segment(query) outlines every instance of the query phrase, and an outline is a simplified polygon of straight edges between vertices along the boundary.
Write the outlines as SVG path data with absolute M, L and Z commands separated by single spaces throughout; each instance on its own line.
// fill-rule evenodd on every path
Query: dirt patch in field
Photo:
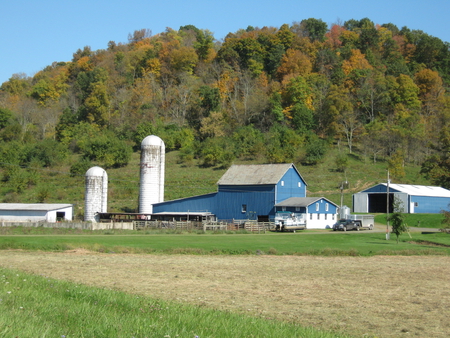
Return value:
M 265 317 L 291 321 L 318 328 L 334 330 L 357 336 L 396 337 L 448 337 L 450 330 L 450 257 L 433 256 L 417 257 L 381 256 L 363 257 L 245 256 L 149 255 L 88 253 L 79 249 L 68 253 L 53 253 L 6 251 L 0 251 L 0 266 L 20 269 L 28 272 L 90 285 L 123 290 L 132 293 Z

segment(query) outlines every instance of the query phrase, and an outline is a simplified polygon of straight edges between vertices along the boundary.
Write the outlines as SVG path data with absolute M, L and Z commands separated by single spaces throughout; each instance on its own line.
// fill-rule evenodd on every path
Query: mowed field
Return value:
M 450 256 L 402 256 L 334 257 L 275 255 L 169 255 L 94 253 L 82 249 L 56 253 L 34 251 L 4 250 L 0 251 L 0 266 L 89 285 L 117 289 L 136 294 L 258 316 L 296 322 L 308 326 L 342 332 L 360 337 L 448 337 L 450 333 Z

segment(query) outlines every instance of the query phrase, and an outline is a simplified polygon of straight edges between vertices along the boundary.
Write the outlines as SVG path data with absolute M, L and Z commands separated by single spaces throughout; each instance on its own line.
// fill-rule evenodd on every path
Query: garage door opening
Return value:
M 369 213 L 386 213 L 387 211 L 387 194 L 385 193 L 379 193 L 375 194 L 370 194 L 368 195 Z M 389 194 L 389 213 L 392 213 L 393 211 L 394 194 Z

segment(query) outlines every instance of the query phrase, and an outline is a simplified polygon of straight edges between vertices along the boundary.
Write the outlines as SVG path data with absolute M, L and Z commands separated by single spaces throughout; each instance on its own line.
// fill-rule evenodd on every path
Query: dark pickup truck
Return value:
M 357 220 L 342 219 L 333 225 L 333 231 L 341 230 L 345 231 L 350 230 L 355 230 L 359 231 L 361 227 L 361 221 Z

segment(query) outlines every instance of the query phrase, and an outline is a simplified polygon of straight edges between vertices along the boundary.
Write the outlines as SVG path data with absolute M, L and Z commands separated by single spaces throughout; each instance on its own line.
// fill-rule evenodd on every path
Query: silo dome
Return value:
M 107 212 L 107 198 L 108 178 L 107 174 L 105 170 L 97 166 L 91 168 L 86 172 L 85 177 L 85 221 L 96 221 L 96 214 L 100 212 Z
M 152 204 L 164 201 L 164 185 L 165 163 L 165 144 L 160 137 L 153 135 L 145 137 L 141 144 L 140 180 L 139 212 L 151 214 L 153 210 Z

